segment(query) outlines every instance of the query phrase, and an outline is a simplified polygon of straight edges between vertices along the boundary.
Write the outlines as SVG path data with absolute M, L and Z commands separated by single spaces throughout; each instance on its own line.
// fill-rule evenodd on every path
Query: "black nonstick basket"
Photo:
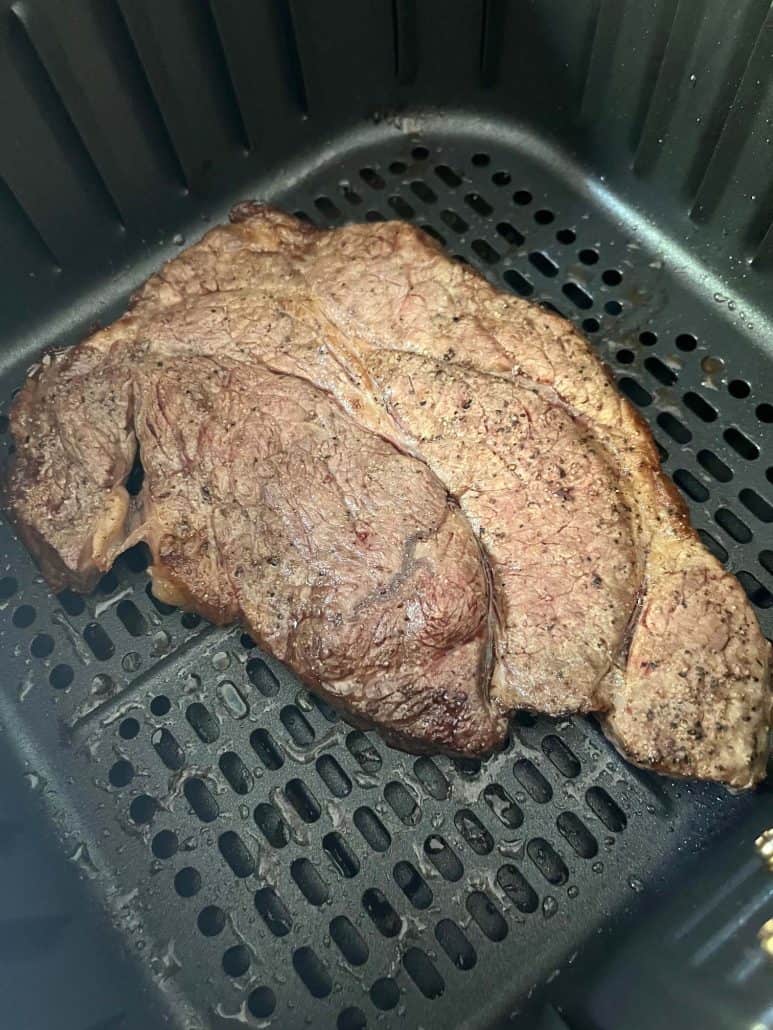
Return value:
M 437 1027 L 533 1026 L 596 1030 L 695 1025 L 706 1029 L 772 1025 L 773 980 L 757 931 L 773 913 L 773 878 L 754 849 L 754 837 L 773 822 L 770 786 L 736 796 L 717 786 L 675 782 L 633 769 L 619 758 L 591 719 L 515 718 L 508 749 L 483 763 L 406 755 L 347 725 L 237 629 L 221 630 L 152 598 L 142 551 L 128 551 L 90 597 L 51 594 L 6 523 L 0 527 L 0 981 L 4 1027 L 32 1028 Z M 586 333 L 653 429 L 665 468 L 685 497 L 703 541 L 742 582 L 769 637 L 773 632 L 773 18 L 767 0 L 94 0 L 0 0 L 0 402 L 5 407 L 44 348 L 71 343 L 120 314 L 131 289 L 245 198 L 267 200 L 322 226 L 399 217 L 420 225 L 496 284 L 561 312 Z

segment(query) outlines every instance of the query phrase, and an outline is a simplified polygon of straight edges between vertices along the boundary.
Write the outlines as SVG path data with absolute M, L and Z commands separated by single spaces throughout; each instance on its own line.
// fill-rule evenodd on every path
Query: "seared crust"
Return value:
M 88 589 L 121 547 L 145 538 L 154 552 L 151 572 L 158 595 L 223 622 L 242 619 L 261 642 L 356 720 L 377 724 L 399 745 L 477 754 L 502 742 L 505 712 L 524 707 L 553 714 L 595 710 L 622 754 L 649 769 L 749 786 L 764 774 L 770 707 L 769 646 L 737 581 L 703 548 L 671 483 L 662 473 L 651 434 L 584 339 L 561 318 L 495 290 L 473 270 L 455 264 L 420 230 L 394 222 L 321 232 L 277 211 L 243 203 L 222 226 L 161 269 L 133 298 L 129 316 L 38 370 L 19 394 L 11 419 L 18 453 L 7 483 L 13 520 L 52 585 Z M 412 590 L 433 636 L 395 647 L 396 630 L 357 606 L 357 584 L 372 573 L 360 550 L 357 575 L 324 601 L 344 615 L 336 628 L 309 608 L 301 574 L 284 567 L 269 604 L 265 562 L 245 565 L 238 556 L 277 538 L 277 553 L 292 554 L 299 534 L 289 530 L 294 497 L 286 495 L 277 513 L 255 489 L 261 478 L 233 461 L 223 418 L 241 396 L 239 445 L 264 460 L 263 439 L 242 416 L 256 397 L 262 423 L 292 440 L 269 484 L 294 483 L 287 454 L 307 454 L 306 482 L 318 489 L 320 472 L 308 472 L 323 453 L 355 468 L 363 449 L 382 466 L 380 519 L 408 536 L 409 511 L 425 511 L 421 560 L 399 587 Z M 134 512 L 121 493 L 133 456 L 139 436 L 147 484 Z M 321 439 L 282 414 L 293 401 L 327 426 Z M 307 565 L 320 560 L 321 522 L 308 535 Z M 322 488 L 315 509 L 329 513 L 335 504 Z M 355 495 L 375 504 L 373 487 L 360 482 Z M 53 468 L 66 471 L 68 490 L 57 490 Z M 457 501 L 451 508 L 437 506 L 445 488 Z M 336 548 L 329 570 L 352 559 Z M 422 486 L 405 486 L 401 462 Z M 301 632 L 286 627 L 304 611 Z M 346 441 L 329 452 L 330 433 Z

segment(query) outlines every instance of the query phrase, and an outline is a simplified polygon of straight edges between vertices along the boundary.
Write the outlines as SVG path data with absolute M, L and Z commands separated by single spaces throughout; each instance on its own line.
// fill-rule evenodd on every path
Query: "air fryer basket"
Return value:
M 361 0 L 353 3 L 114 0 L 63 5 L 32 1 L 0 5 L 0 164 L 2 391 L 7 403 L 44 346 L 68 344 L 119 314 L 131 288 L 245 197 L 257 196 L 322 225 L 400 217 L 420 225 L 496 284 L 560 310 L 587 334 L 653 429 L 665 468 L 683 493 L 704 543 L 741 579 L 769 638 L 773 630 L 773 468 L 765 440 L 773 417 L 771 119 L 773 100 L 768 3 L 593 0 L 512 4 L 502 0 Z M 729 950 L 711 976 L 751 991 L 762 974 L 753 931 L 770 911 L 770 890 L 747 841 L 773 814 L 767 787 L 752 796 L 655 777 L 624 764 L 591 720 L 516 717 L 508 749 L 483 763 L 406 755 L 347 725 L 237 629 L 221 630 L 152 598 L 141 550 L 126 553 L 90 597 L 51 595 L 7 525 L 1 525 L 0 632 L 5 664 L 0 709 L 8 770 L 6 810 L 45 814 L 71 863 L 59 888 L 78 915 L 82 948 L 104 947 L 105 989 L 78 1000 L 57 994 L 58 1026 L 303 1026 L 490 1026 L 542 1011 L 546 1026 L 616 1026 L 603 984 L 592 1016 L 586 1000 L 608 954 L 653 903 L 705 875 L 719 835 L 739 835 L 720 877 L 725 905 L 746 882 L 742 965 Z M 7 959 L 64 966 L 58 931 L 32 933 L 40 912 L 15 926 L 30 951 Z M 45 999 L 36 999 L 21 1026 L 47 1026 Z M 693 972 L 709 959 L 687 946 Z

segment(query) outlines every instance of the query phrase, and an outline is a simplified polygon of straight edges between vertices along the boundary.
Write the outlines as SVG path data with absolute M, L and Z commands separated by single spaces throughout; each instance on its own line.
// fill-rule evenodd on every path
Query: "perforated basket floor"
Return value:
M 388 749 L 376 735 L 353 731 L 237 630 L 223 631 L 153 600 L 147 589 L 142 552 L 125 554 L 92 597 L 51 596 L 23 550 L 3 524 L 0 635 L 6 666 L 0 701 L 3 721 L 70 855 L 106 906 L 157 993 L 159 1010 L 184 1027 L 249 1025 L 362 1027 L 403 1018 L 408 1026 L 477 1026 L 514 1018 L 543 990 L 560 1006 L 563 983 L 594 940 L 678 875 L 683 864 L 751 803 L 713 786 L 677 784 L 633 770 L 615 754 L 592 721 L 516 718 L 509 748 L 484 763 L 413 757 Z M 261 196 L 322 224 L 400 216 L 415 221 L 501 286 L 550 304 L 583 328 L 653 428 L 665 467 L 685 496 L 705 543 L 739 576 L 771 635 L 773 468 L 763 438 L 773 417 L 771 365 L 752 317 L 739 319 L 681 255 L 615 206 L 615 199 L 518 139 L 474 137 L 466 125 L 447 123 L 444 132 L 419 140 L 394 132 L 392 142 L 347 145 L 289 188 L 264 189 Z M 3 381 L 7 399 L 19 384 L 18 370 Z

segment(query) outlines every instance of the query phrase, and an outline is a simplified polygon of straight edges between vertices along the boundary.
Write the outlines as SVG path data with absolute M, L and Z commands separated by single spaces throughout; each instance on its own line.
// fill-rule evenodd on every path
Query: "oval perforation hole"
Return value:
M 445 209 L 440 212 L 440 217 L 444 224 L 457 233 L 461 233 L 466 232 L 469 227 L 468 223 L 455 212 L 450 209 Z
M 373 850 L 381 853 L 386 851 L 391 843 L 391 837 L 388 831 L 376 813 L 370 807 L 362 806 L 356 809 L 353 819 L 355 825 L 363 837 Z
M 697 343 L 697 338 L 693 335 L 688 333 L 678 334 L 675 341 L 677 348 L 685 352 L 690 352 L 696 349 Z
M 59 601 L 66 612 L 73 617 L 79 616 L 85 610 L 85 602 L 83 597 L 68 589 L 66 589 L 57 595 Z M 14 584 L 17 581 L 13 580 Z
M 384 937 L 389 938 L 397 936 L 402 928 L 402 920 L 383 893 L 378 888 L 370 888 L 363 893 L 362 904 L 365 911 L 379 931 Z
M 385 181 L 375 170 L 369 167 L 367 167 L 360 170 L 360 176 L 367 185 L 373 189 L 382 190 L 385 186 Z
M 178 840 L 177 836 L 173 831 L 167 830 L 162 830 L 154 835 L 151 845 L 151 850 L 155 857 L 160 859 L 165 860 L 173 856 L 178 851 Z
M 362 203 L 362 198 L 352 187 L 350 183 L 346 182 L 340 182 L 340 188 L 341 194 L 348 203 L 355 206 Z
M 111 767 L 108 774 L 109 783 L 114 787 L 118 788 L 122 788 L 128 785 L 134 779 L 134 768 L 128 760 L 122 759 L 115 762 Z
M 455 882 L 461 879 L 464 871 L 461 861 L 443 837 L 438 834 L 431 834 L 424 842 L 424 852 L 443 878 L 451 882 Z
M 266 769 L 272 771 L 280 769 L 284 762 L 284 756 L 279 746 L 267 730 L 260 728 L 253 731 L 250 737 L 250 745 Z
M 341 798 L 348 796 L 352 788 L 352 782 L 348 775 L 334 757 L 330 755 L 322 755 L 316 761 L 316 767 L 318 774 L 329 791 L 334 797 Z
M 248 996 L 247 1007 L 251 1015 L 258 1019 L 265 1019 L 272 1015 L 276 1006 L 276 998 L 272 989 L 267 986 L 261 986 L 252 990 Z
M 521 246 L 525 241 L 525 237 L 518 229 L 508 222 L 499 222 L 496 227 L 497 233 L 504 238 L 506 242 L 512 246 Z
M 491 835 L 473 812 L 468 809 L 462 809 L 456 812 L 454 819 L 455 826 L 470 847 L 479 855 L 489 854 L 493 849 L 494 843 Z
M 724 431 L 723 436 L 727 443 L 743 458 L 750 461 L 755 460 L 759 457 L 759 448 L 740 431 L 735 427 L 730 427 Z
M 446 241 L 444 236 L 432 226 L 427 224 L 420 224 L 418 227 L 442 246 L 446 247 Z
M 218 936 L 223 930 L 226 924 L 226 917 L 224 912 L 219 906 L 213 905 L 208 905 L 200 911 L 197 920 L 197 925 L 199 930 L 204 936 L 211 937 Z
M 559 268 L 557 264 L 549 257 L 545 253 L 538 251 L 534 251 L 529 254 L 528 259 L 531 264 L 542 274 L 547 277 L 552 278 L 558 274 Z
M 289 843 L 289 830 L 283 818 L 274 805 L 268 802 L 262 802 L 256 806 L 254 813 L 254 820 L 268 842 L 276 849 L 281 849 Z
M 560 885 L 566 882 L 568 878 L 568 870 L 562 859 L 548 841 L 538 836 L 528 842 L 526 850 L 529 857 L 545 879 L 553 885 Z
M 256 891 L 254 901 L 256 909 L 272 934 L 277 937 L 286 936 L 292 928 L 293 922 L 289 911 L 273 886 L 265 886 Z
M 359 860 L 343 837 L 337 832 L 333 831 L 325 835 L 322 842 L 323 848 L 332 862 L 335 868 L 343 877 L 350 879 L 357 875 L 360 869 Z
M 367 1026 L 367 1018 L 362 1010 L 355 1006 L 351 1006 L 341 1011 L 336 1022 L 337 1030 L 366 1030 Z
M 188 779 L 185 783 L 183 790 L 185 797 L 196 815 L 202 822 L 207 823 L 214 821 L 219 813 L 219 806 L 204 781 L 197 777 Z
M 579 761 L 571 750 L 558 736 L 552 734 L 543 738 L 541 747 L 544 753 L 554 767 L 564 776 L 568 778 L 574 778 L 579 775 L 581 768 Z
M 117 605 L 116 612 L 119 619 L 131 636 L 136 637 L 140 637 L 146 634 L 148 629 L 148 624 L 143 614 L 132 601 L 125 599 Z
M 4 602 L 10 599 L 18 590 L 18 582 L 14 576 L 3 576 L 0 580 L 0 602 Z M 59 595 L 60 603 L 62 595 Z
M 370 738 L 360 731 L 353 731 L 346 736 L 346 747 L 365 773 L 374 774 L 380 770 L 382 765 L 381 756 Z
M 287 782 L 285 789 L 285 795 L 292 806 L 305 823 L 315 823 L 321 815 L 321 808 L 315 796 L 302 780 L 295 778 Z
M 461 184 L 462 180 L 458 174 L 446 165 L 439 165 L 435 167 L 435 172 L 448 188 L 455 188 Z
M 155 730 L 151 737 L 151 743 L 162 762 L 170 770 L 177 771 L 185 765 L 185 755 L 177 740 L 169 730 L 164 728 Z
M 89 648 L 96 658 L 101 661 L 105 661 L 112 657 L 115 651 L 114 644 L 106 632 L 100 624 L 95 622 L 91 622 L 83 629 L 83 637 Z
M 558 830 L 570 845 L 577 855 L 585 859 L 590 859 L 598 853 L 598 845 L 594 836 L 574 813 L 566 811 L 561 813 L 557 818 L 556 823 Z
M 447 800 L 450 796 L 450 785 L 448 780 L 432 759 L 427 757 L 421 757 L 414 762 L 414 772 L 418 780 L 430 796 L 436 800 Z
M 523 812 L 506 790 L 500 784 L 488 784 L 483 792 L 483 798 L 495 817 L 508 829 L 515 829 L 523 823 Z
M 575 282 L 571 281 L 563 285 L 562 290 L 563 294 L 578 308 L 582 310 L 590 309 L 593 305 L 593 298 L 585 289 Z
M 477 961 L 477 955 L 474 948 L 458 925 L 450 919 L 444 918 L 439 921 L 435 928 L 435 937 L 454 966 L 461 971 L 473 969 Z
M 72 684 L 74 677 L 74 673 L 72 667 L 66 664 L 57 664 L 51 671 L 49 675 L 49 683 L 54 689 L 61 690 L 65 690 Z
M 706 547 L 720 562 L 725 563 L 728 558 L 728 552 L 713 536 L 704 530 L 700 529 L 698 531 L 699 537 Z
M 314 199 L 314 205 L 317 209 L 327 220 L 334 221 L 341 218 L 341 213 L 337 207 L 329 197 L 325 196 L 320 196 Z
M 384 788 L 384 795 L 385 799 L 399 819 L 407 826 L 416 826 L 422 814 L 416 799 L 404 785 L 397 781 L 391 781 Z
M 293 861 L 290 868 L 291 875 L 302 894 L 311 905 L 318 907 L 325 903 L 330 897 L 328 886 L 312 863 L 304 857 Z
M 309 694 L 309 702 L 316 708 L 326 721 L 333 723 L 337 722 L 339 718 L 338 712 L 322 698 L 314 694 Z
M 515 763 L 513 771 L 516 778 L 532 799 L 540 804 L 545 804 L 551 800 L 553 793 L 551 785 L 529 759 L 520 759 Z
M 410 183 L 410 188 L 415 195 L 424 203 L 433 203 L 437 201 L 437 196 L 433 190 L 422 180 L 416 180 Z
M 369 950 L 365 941 L 351 921 L 345 915 L 340 915 L 331 920 L 329 928 L 331 938 L 337 946 L 348 963 L 356 967 L 363 965 L 369 957 Z
M 132 572 L 137 574 L 146 571 L 150 563 L 150 551 L 146 544 L 140 543 L 123 552 L 118 561 L 124 565 Z
M 471 248 L 477 256 L 487 264 L 493 264 L 500 260 L 500 255 L 487 241 L 480 239 L 474 239 L 471 244 Z
M 273 697 L 278 693 L 279 687 L 279 683 L 276 677 L 264 661 L 256 657 L 249 659 L 246 665 L 246 671 L 249 679 L 253 686 L 262 694 L 267 697 Z
M 700 395 L 692 391 L 688 391 L 684 396 L 684 402 L 687 408 L 701 420 L 708 423 L 715 421 L 717 417 L 717 411 Z
M 255 870 L 255 862 L 252 855 L 238 834 L 233 831 L 226 831 L 218 838 L 218 844 L 221 854 L 236 877 L 242 879 L 251 875 Z
M 316 998 L 325 998 L 332 992 L 332 981 L 326 967 L 316 954 L 311 947 L 305 946 L 294 950 L 292 958 L 294 969 L 312 996 Z
M 492 206 L 479 194 L 474 192 L 466 195 L 464 199 L 468 206 L 478 214 L 485 217 L 491 214 L 493 210 Z
M 536 911 L 539 901 L 538 896 L 525 877 L 517 867 L 511 864 L 506 864 L 499 868 L 496 879 L 499 886 L 520 912 L 529 913 Z
M 414 210 L 403 198 L 398 195 L 393 195 L 388 198 L 388 204 L 400 218 L 407 219 L 412 219 L 415 214 Z
M 215 743 L 219 736 L 219 724 L 203 703 L 195 702 L 186 708 L 186 719 L 202 742 L 209 744 Z
M 715 520 L 720 527 L 733 539 L 740 543 L 744 544 L 749 543 L 752 539 L 752 532 L 733 512 L 725 508 L 719 508 L 715 513 Z
M 728 482 L 732 479 L 733 474 L 730 468 L 712 452 L 704 449 L 697 452 L 697 460 L 706 471 L 720 482 L 724 483 Z
M 101 576 L 96 589 L 102 594 L 107 596 L 115 592 L 119 586 L 119 582 L 116 574 L 112 569 Z
M 394 1008 L 398 1003 L 400 996 L 400 992 L 397 984 L 391 977 L 384 977 L 375 981 L 371 987 L 370 992 L 370 997 L 375 1007 L 381 1011 L 388 1011 Z
M 236 945 L 227 949 L 224 953 L 222 959 L 222 963 L 223 971 L 229 976 L 233 978 L 237 978 L 246 974 L 249 969 L 251 961 L 249 952 L 245 945 Z
M 421 910 L 427 909 L 432 903 L 433 899 L 432 891 L 416 868 L 409 862 L 404 860 L 397 863 L 393 870 L 394 880 L 414 907 Z
M 238 754 L 232 751 L 227 751 L 220 756 L 219 765 L 221 771 L 231 787 L 238 795 L 245 795 L 249 793 L 253 785 L 253 777 Z
M 658 425 L 666 431 L 670 437 L 678 443 L 683 445 L 689 443 L 692 438 L 692 433 L 686 426 L 671 414 L 667 412 L 661 412 L 657 418 Z
M 533 285 L 519 272 L 515 269 L 506 269 L 503 276 L 504 280 L 511 289 L 520 296 L 525 297 L 531 296 L 534 289 Z
M 629 377 L 622 377 L 618 384 L 621 391 L 623 393 L 638 406 L 643 407 L 647 406 L 652 403 L 652 395 L 639 383 L 635 380 Z
M 481 759 L 474 757 L 464 756 L 466 757 L 456 757 L 452 759 L 453 767 L 460 776 L 468 780 L 473 780 L 479 775 L 482 767 Z
M 648 356 L 644 362 L 644 367 L 657 381 L 666 386 L 671 386 L 677 381 L 678 377 L 677 373 L 671 367 L 667 365 L 658 358 L 654 356 Z
M 146 825 L 152 821 L 158 808 L 158 804 L 154 797 L 144 794 L 134 797 L 131 803 L 129 811 L 131 819 L 136 825 Z
M 169 699 L 166 695 L 157 695 L 151 700 L 150 707 L 151 713 L 155 716 L 162 717 L 168 714 L 171 708 L 171 703 Z
M 487 938 L 495 942 L 502 941 L 507 935 L 507 924 L 499 910 L 491 898 L 485 893 L 481 891 L 474 891 L 467 897 L 466 906 L 469 913 Z
M 765 523 L 769 523 L 773 522 L 773 507 L 756 492 L 748 488 L 743 488 L 739 494 L 739 498 L 744 505 L 756 518 Z
M 39 633 L 32 640 L 30 646 L 30 652 L 34 658 L 44 659 L 50 656 L 54 649 L 54 640 L 49 634 Z
M 750 600 L 754 605 L 762 609 L 767 609 L 773 606 L 773 594 L 765 587 L 750 573 L 744 570 L 738 572 L 737 577 Z
M 174 879 L 174 887 L 176 892 L 180 897 L 187 898 L 195 896 L 201 889 L 202 882 L 200 873 L 194 867 L 184 867 L 177 872 Z
M 594 786 L 586 791 L 585 799 L 589 807 L 605 826 L 613 832 L 619 833 L 627 826 L 627 819 L 624 812 L 602 787 Z
M 305 748 L 312 744 L 315 738 L 315 733 L 313 728 L 300 710 L 294 705 L 287 705 L 280 711 L 280 719 L 292 740 L 298 747 Z
M 445 983 L 434 965 L 424 951 L 416 947 L 412 947 L 407 949 L 403 956 L 403 964 L 410 977 L 425 997 L 431 1000 L 439 997 L 444 993 Z
M 756 406 L 755 413 L 759 421 L 768 424 L 773 423 L 773 404 L 767 403 L 762 403 Z
M 684 469 L 676 469 L 673 474 L 674 481 L 681 490 L 691 499 L 697 502 L 705 502 L 709 496 L 709 490 L 688 471 Z
M 140 727 L 139 723 L 136 719 L 129 717 L 120 722 L 118 732 L 122 739 L 128 740 L 133 739 L 138 735 Z
M 217 689 L 217 695 L 222 705 L 231 717 L 237 720 L 245 718 L 249 713 L 249 708 L 245 699 L 241 691 L 237 688 L 236 684 L 229 680 L 225 680 L 218 684 Z

